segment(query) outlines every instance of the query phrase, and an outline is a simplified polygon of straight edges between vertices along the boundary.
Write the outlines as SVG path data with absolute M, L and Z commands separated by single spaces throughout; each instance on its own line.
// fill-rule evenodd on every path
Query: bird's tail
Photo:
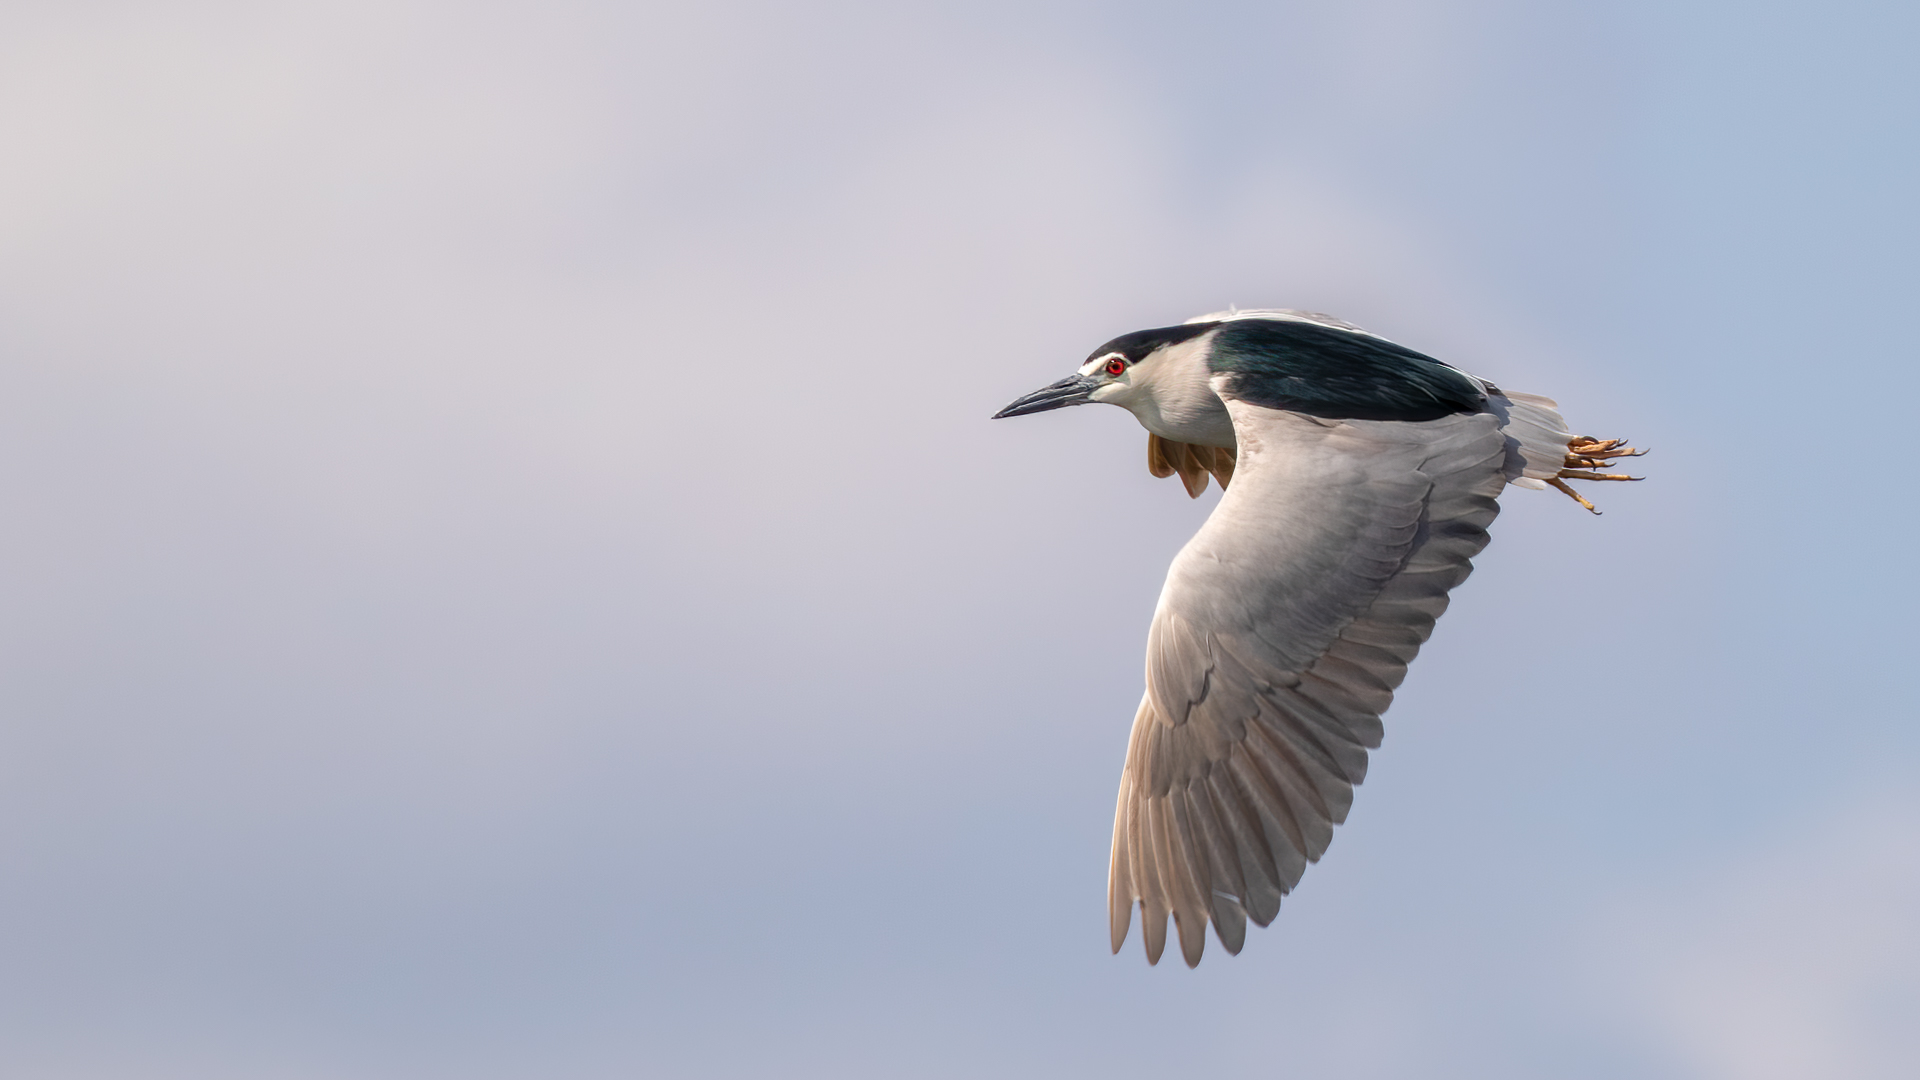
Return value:
M 1591 512 L 1599 513 L 1592 503 L 1573 490 L 1565 481 L 1569 479 L 1596 481 L 1628 481 L 1640 478 L 1597 471 L 1614 463 L 1619 458 L 1639 456 L 1645 452 L 1626 445 L 1623 439 L 1603 440 L 1573 435 L 1552 399 L 1523 393 L 1491 392 L 1488 399 L 1507 437 L 1508 450 L 1506 472 L 1509 483 L 1534 490 L 1551 486 L 1574 499 Z

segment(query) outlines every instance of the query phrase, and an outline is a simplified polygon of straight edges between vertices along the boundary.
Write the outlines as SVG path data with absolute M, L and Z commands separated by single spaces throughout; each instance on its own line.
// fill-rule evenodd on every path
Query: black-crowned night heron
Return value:
M 1555 487 L 1592 509 L 1565 481 L 1631 479 L 1595 470 L 1638 452 L 1617 441 L 1572 436 L 1550 399 L 1512 392 L 1326 315 L 1252 309 L 1205 315 L 1179 325 L 1124 334 L 1095 350 L 1077 373 L 1010 403 L 996 419 L 1098 401 L 1123 406 L 1149 431 L 1148 464 L 1155 476 L 1178 475 L 1196 498 L 1212 475 L 1225 491 L 1217 507 L 1172 563 L 1148 634 L 1145 694 L 1135 719 L 1119 791 L 1109 884 L 1111 942 L 1118 952 L 1138 903 L 1148 960 L 1158 963 L 1171 913 L 1187 965 L 1200 961 L 1208 922 L 1230 954 L 1241 950 L 1248 918 L 1264 927 L 1346 815 L 1396 686 L 1484 545 L 1504 486 Z

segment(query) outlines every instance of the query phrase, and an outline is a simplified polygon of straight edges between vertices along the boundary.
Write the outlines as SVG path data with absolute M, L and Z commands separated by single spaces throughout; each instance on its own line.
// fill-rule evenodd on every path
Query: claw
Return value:
M 1550 485 L 1573 499 L 1590 512 L 1596 515 L 1601 513 L 1591 502 L 1583 497 L 1558 477 L 1545 481 Z

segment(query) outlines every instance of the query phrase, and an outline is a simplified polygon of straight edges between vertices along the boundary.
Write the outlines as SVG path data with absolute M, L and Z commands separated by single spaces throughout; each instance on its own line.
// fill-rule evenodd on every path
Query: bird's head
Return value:
M 1232 429 L 1223 403 L 1210 387 L 1207 360 L 1209 333 L 1221 324 L 1215 321 L 1197 322 L 1139 331 L 1113 339 L 1092 352 L 1075 373 L 1013 401 L 993 416 L 998 419 L 1095 402 L 1114 404 L 1128 409 L 1148 430 L 1167 438 L 1206 445 L 1233 446 Z

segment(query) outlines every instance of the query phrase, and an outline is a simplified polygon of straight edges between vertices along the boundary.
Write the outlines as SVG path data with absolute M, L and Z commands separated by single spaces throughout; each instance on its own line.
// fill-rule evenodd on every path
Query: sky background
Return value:
M 1175 1071 L 1342 1078 L 1893 1078 L 1920 1054 L 1920 705 L 1913 690 L 1915 297 L 1920 294 L 1920 7 L 1890 3 L 579 3 L 6 1 L 0 33 L 0 1073 L 23 1080 L 497 1080 L 640 1077 L 1162 1077 Z M 1489 547 L 1387 717 L 1387 740 L 1328 855 L 1237 959 L 1214 946 L 1198 971 L 1107 952 L 1104 892 L 1110 820 L 1151 610 L 1169 560 L 1210 509 L 1144 471 L 1144 433 L 1119 409 L 986 421 L 1112 336 L 1234 304 L 1329 310 L 1513 388 L 1555 396 L 1576 430 L 1651 445 L 1644 484 L 1599 490 L 1600 519 L 1551 492 L 1510 491 Z

